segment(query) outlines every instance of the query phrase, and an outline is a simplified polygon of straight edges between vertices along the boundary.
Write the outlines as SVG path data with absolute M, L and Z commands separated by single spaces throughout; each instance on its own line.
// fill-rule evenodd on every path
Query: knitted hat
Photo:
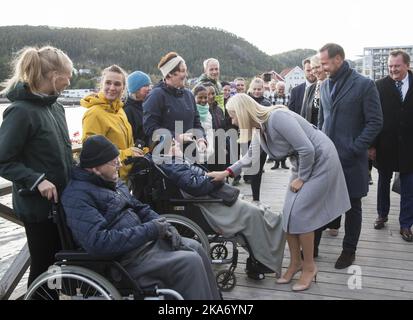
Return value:
M 80 154 L 80 167 L 85 168 L 91 168 L 99 166 L 104 164 L 118 157 L 119 156 L 119 152 L 116 146 L 105 137 L 101 135 L 93 135 L 86 139 L 82 146 L 82 150 Z
M 135 71 L 128 76 L 127 81 L 128 92 L 131 93 L 129 94 L 134 93 L 143 87 L 151 84 L 151 80 L 149 76 L 145 73 L 141 71 Z

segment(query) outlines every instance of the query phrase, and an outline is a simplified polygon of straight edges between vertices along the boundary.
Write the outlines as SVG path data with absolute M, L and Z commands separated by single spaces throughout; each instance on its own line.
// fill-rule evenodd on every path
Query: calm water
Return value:
M 73 139 L 77 139 L 75 135 L 77 133 L 79 134 L 78 138 L 80 138 L 82 134 L 82 118 L 84 113 L 87 109 L 79 106 L 76 106 L 72 107 L 65 107 L 66 118 L 68 126 L 69 134 L 72 140 Z M 0 104 L 0 124 L 1 124 L 3 117 L 3 113 L 5 109 L 6 109 L 8 105 L 6 104 Z M 4 178 L 0 178 L 0 184 L 5 182 Z

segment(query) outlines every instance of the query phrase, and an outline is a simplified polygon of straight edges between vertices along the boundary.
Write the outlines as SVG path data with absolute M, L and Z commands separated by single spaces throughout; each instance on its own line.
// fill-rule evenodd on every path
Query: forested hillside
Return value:
M 71 57 L 77 69 L 85 68 L 99 71 L 110 64 L 118 64 L 128 71 L 139 69 L 150 74 L 158 75 L 157 65 L 162 55 L 174 50 L 184 57 L 188 66 L 190 77 L 196 77 L 202 73 L 202 63 L 206 58 L 215 57 L 219 59 L 223 78 L 231 79 L 237 76 L 250 77 L 271 70 L 280 71 L 285 68 L 301 65 L 301 61 L 311 51 L 307 50 L 297 50 L 274 56 L 267 55 L 245 40 L 233 34 L 219 30 L 199 27 L 179 26 L 169 26 L 149 27 L 132 30 L 106 30 L 71 28 L 53 28 L 46 26 L 9 26 L 0 28 L 0 80 L 4 79 L 9 75 L 8 65 L 13 53 L 26 46 L 49 44 L 61 48 Z

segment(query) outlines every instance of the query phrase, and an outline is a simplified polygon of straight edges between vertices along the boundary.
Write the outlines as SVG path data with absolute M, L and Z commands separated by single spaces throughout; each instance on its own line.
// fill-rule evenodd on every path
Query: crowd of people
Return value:
M 83 98 L 80 105 L 87 108 L 82 120 L 83 146 L 78 165 L 73 162 L 64 109 L 57 101 L 58 96 L 70 83 L 73 65 L 67 54 L 54 47 L 24 48 L 13 63 L 14 73 L 3 91 L 12 103 L 4 113 L 0 131 L 0 176 L 13 182 L 13 208 L 25 226 L 31 258 L 29 285 L 54 262 L 54 255 L 61 247 L 56 227 L 48 218 L 51 202 L 61 201 L 67 216 L 67 223 L 78 246 L 97 256 L 119 258 L 141 286 L 156 285 L 177 289 L 188 299 L 216 299 L 220 297 L 207 254 L 198 243 L 181 237 L 176 229 L 128 190 L 131 166 L 123 163 L 130 157 L 142 157 L 162 142 L 171 140 L 174 148 L 162 151 L 175 160 L 162 168 L 173 182 L 185 192 L 204 195 L 231 180 L 236 187 L 244 170 L 244 181 L 251 184 L 252 204 L 240 199 L 231 206 L 200 205 L 202 212 L 215 228 L 225 234 L 244 232 L 259 261 L 269 270 L 278 274 L 277 285 L 290 283 L 296 273 L 301 272 L 300 278 L 291 288 L 295 291 L 308 290 L 317 274 L 316 259 L 322 231 L 328 228 L 335 236 L 341 224 L 341 215 L 345 216 L 342 250 L 335 264 L 336 269 L 348 268 L 355 261 L 362 220 L 362 198 L 367 195 L 369 183 L 369 161 L 378 168 L 377 219 L 373 228 L 382 230 L 388 220 L 390 204 L 390 182 L 394 172 L 399 172 L 401 185 L 400 233 L 403 240 L 412 242 L 413 202 L 413 82 L 409 55 L 400 49 L 390 52 L 388 60 L 389 75 L 376 83 L 351 69 L 341 45 L 330 43 L 322 47 L 317 54 L 302 61 L 306 81 L 287 93 L 283 82 L 256 76 L 249 83 L 241 76 L 230 82 L 220 81 L 220 62 L 214 58 L 205 59 L 203 66 L 204 71 L 193 88 L 187 88 L 188 69 L 184 58 L 172 51 L 161 58 L 158 67 L 163 79 L 153 86 L 150 76 L 139 70 L 127 74 L 119 65 L 111 65 L 103 70 L 99 91 Z M 292 169 L 281 215 L 260 207 L 260 188 L 265 161 L 275 161 L 272 169 L 287 168 L 287 158 Z M 280 274 L 286 238 L 290 253 L 290 263 L 285 273 Z M 17 191 L 23 188 L 39 191 L 33 197 L 22 197 Z M 193 162 L 201 163 L 207 170 L 201 174 L 190 169 Z M 184 162 L 175 163 L 178 151 Z M 240 152 L 240 145 L 246 146 L 246 152 Z

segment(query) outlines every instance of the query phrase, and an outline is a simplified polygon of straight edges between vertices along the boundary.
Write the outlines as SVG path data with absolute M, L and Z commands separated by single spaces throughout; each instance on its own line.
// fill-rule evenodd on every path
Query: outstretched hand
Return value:
M 212 177 L 213 178 L 212 181 L 215 182 L 221 182 L 225 180 L 229 175 L 229 172 L 225 170 L 226 171 L 213 171 L 206 174 L 208 177 Z

